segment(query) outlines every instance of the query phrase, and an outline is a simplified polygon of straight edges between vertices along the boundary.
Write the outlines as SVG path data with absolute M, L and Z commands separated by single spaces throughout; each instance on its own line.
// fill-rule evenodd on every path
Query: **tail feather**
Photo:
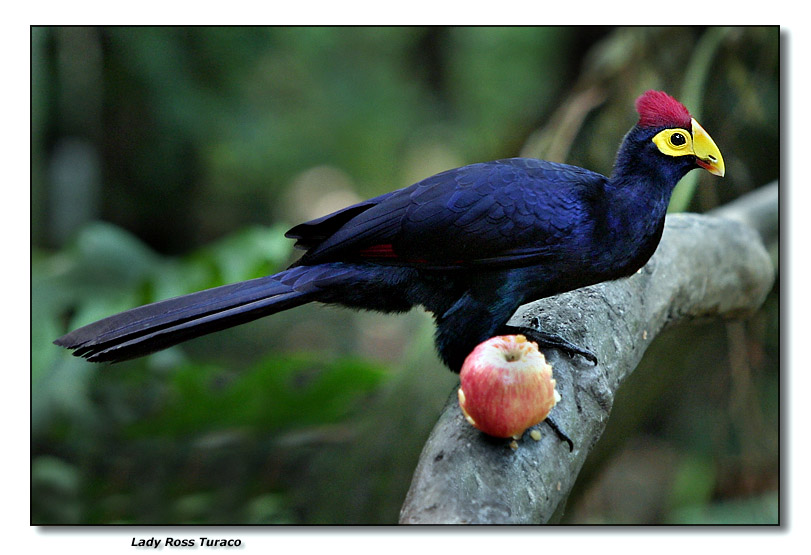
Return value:
M 310 267 L 300 266 L 273 275 L 210 289 L 142 306 L 111 316 L 77 329 L 57 339 L 55 344 L 74 350 L 73 354 L 95 362 L 117 362 L 145 355 L 203 335 L 238 325 L 318 299 L 318 295 L 324 285 L 347 277 L 347 272 L 330 272 L 319 266 Z

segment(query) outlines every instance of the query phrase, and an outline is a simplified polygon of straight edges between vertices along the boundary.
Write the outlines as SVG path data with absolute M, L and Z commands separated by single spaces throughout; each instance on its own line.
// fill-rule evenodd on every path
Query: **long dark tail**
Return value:
M 348 284 L 358 277 L 358 269 L 337 264 L 325 264 L 316 266 L 298 266 L 273 275 L 210 289 L 138 307 L 103 319 L 75 330 L 54 341 L 56 345 L 75 350 L 73 354 L 95 362 L 116 362 L 138 357 L 169 347 L 190 339 L 228 328 L 319 299 L 319 294 L 328 288 Z

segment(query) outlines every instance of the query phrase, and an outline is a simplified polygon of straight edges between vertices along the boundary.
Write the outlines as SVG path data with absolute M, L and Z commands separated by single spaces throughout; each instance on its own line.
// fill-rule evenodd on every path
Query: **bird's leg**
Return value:
M 570 452 L 573 452 L 574 445 L 572 440 L 568 436 L 559 426 L 554 419 L 547 415 L 546 422 L 550 427 L 556 434 L 560 440 L 564 441 L 568 444 Z
M 539 347 L 557 348 L 564 352 L 571 357 L 578 355 L 586 359 L 595 365 L 598 363 L 597 357 L 591 351 L 577 346 L 559 335 L 542 331 L 534 327 L 505 325 L 500 329 L 500 334 L 521 334 L 527 337 L 528 339 L 537 343 Z M 534 324 L 539 327 L 539 318 L 534 318 Z

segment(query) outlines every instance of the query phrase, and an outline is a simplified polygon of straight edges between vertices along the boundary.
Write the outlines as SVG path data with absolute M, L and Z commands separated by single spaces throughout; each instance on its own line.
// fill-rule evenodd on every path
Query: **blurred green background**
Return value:
M 423 442 L 457 380 L 433 354 L 431 317 L 419 311 L 395 317 L 311 305 L 201 339 L 140 360 L 110 366 L 87 363 L 50 344 L 67 330 L 134 305 L 280 270 L 296 256 L 282 233 L 294 224 L 462 164 L 521 155 L 571 163 L 608 174 L 622 136 L 635 122 L 633 100 L 647 88 L 662 88 L 681 99 L 716 141 L 725 156 L 727 175 L 722 181 L 694 171 L 674 196 L 674 210 L 705 211 L 777 179 L 779 172 L 779 28 L 440 27 L 138 28 L 32 28 L 32 226 L 31 427 L 32 523 L 395 523 Z M 620 393 L 606 432 L 590 458 L 569 501 L 564 523 L 776 523 L 778 512 L 779 291 L 777 283 L 762 310 L 746 322 L 712 323 L 673 330 L 660 337 Z

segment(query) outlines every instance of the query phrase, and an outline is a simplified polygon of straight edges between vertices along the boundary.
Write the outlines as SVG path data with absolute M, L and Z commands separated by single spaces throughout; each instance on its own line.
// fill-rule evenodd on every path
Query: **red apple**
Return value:
M 555 388 L 556 382 L 552 377 L 552 369 L 534 342 L 530 342 L 522 335 L 496 336 L 478 345 L 467 357 L 460 373 L 459 404 L 467 421 L 482 432 L 495 437 L 519 437 L 528 428 L 544 420 L 560 398 Z

